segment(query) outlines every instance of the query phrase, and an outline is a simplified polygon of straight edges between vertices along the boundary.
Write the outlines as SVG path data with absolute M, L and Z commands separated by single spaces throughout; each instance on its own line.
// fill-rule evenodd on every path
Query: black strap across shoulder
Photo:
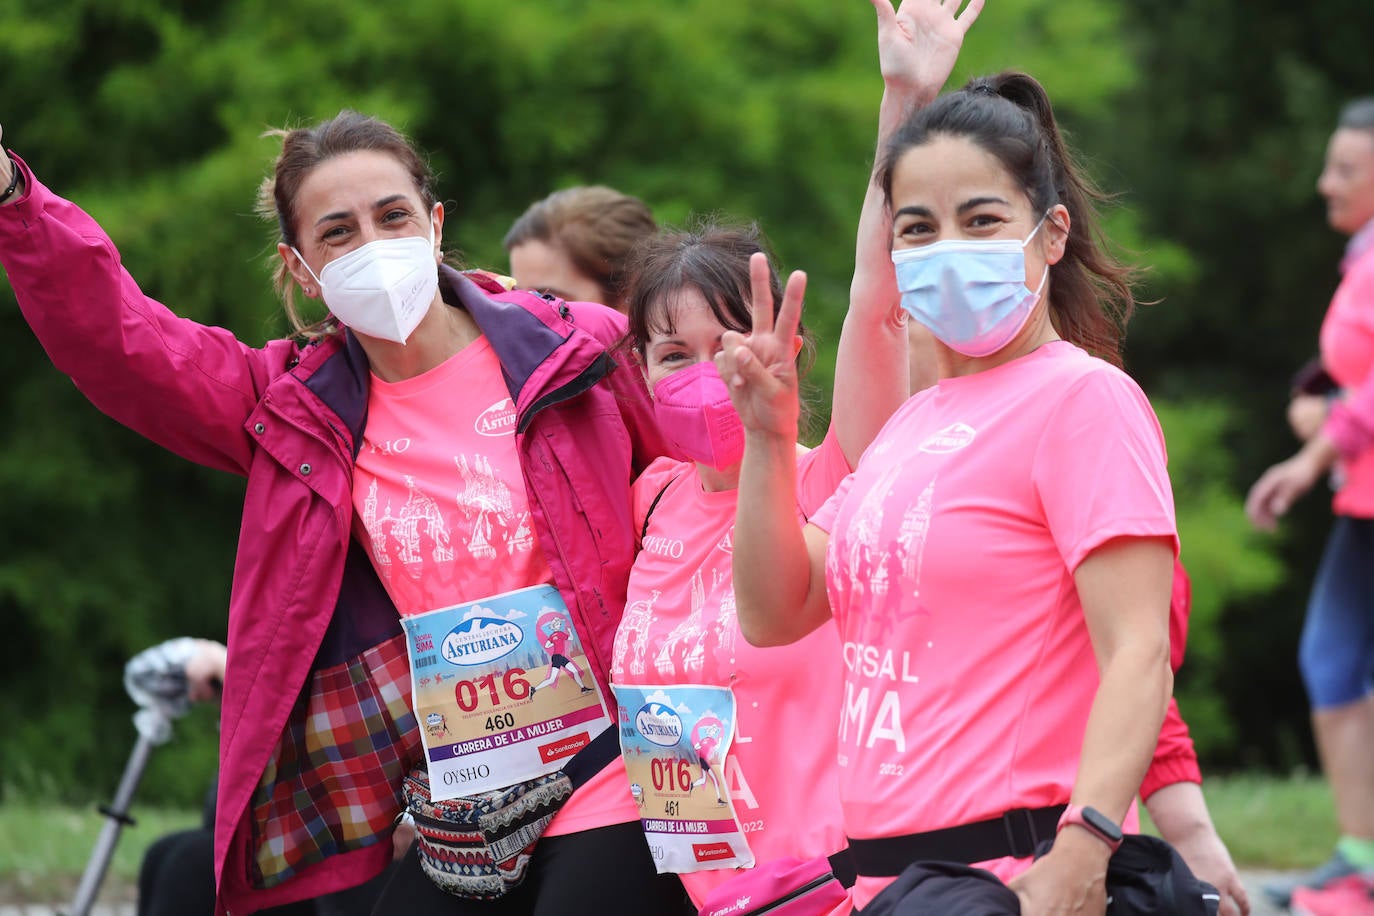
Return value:
M 561 770 L 568 777 L 574 789 L 584 784 L 603 769 L 620 754 L 620 748 L 618 731 L 614 726 L 610 726 L 574 755 Z
M 1010 856 L 1021 858 L 1032 856 L 1038 844 L 1055 836 L 1059 820 L 1067 806 L 1059 805 L 1035 809 L 1016 809 L 986 820 L 922 833 L 874 839 L 849 839 L 849 852 L 858 874 L 873 877 L 896 877 L 912 862 L 931 860 L 969 864 Z
M 649 527 L 649 521 L 650 517 L 669 487 L 681 475 L 674 475 L 658 492 L 648 507 L 643 523 L 641 533 L 641 542 L 646 538 Z

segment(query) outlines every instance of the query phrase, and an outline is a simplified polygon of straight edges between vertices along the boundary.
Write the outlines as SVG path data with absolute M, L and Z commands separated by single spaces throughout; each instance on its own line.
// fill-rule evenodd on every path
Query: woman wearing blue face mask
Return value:
M 105 234 L 88 215 L 41 184 L 18 157 L 0 156 L 0 257 L 25 317 L 58 366 L 106 413 L 178 454 L 247 477 L 242 530 L 229 613 L 215 841 L 219 909 L 248 912 L 361 884 L 392 858 L 391 832 L 405 793 L 419 809 L 427 765 L 435 799 L 445 787 L 470 809 L 524 798 L 514 835 L 481 850 L 482 832 L 427 823 L 378 904 L 378 913 L 535 914 L 678 913 L 686 901 L 676 876 L 657 876 L 621 775 L 607 765 L 616 755 L 608 664 L 634 549 L 629 485 L 640 469 L 663 452 L 641 376 L 617 350 L 625 319 L 606 307 L 509 290 L 489 274 L 460 272 L 440 263 L 444 213 L 423 160 L 399 132 L 375 118 L 347 111 L 312 127 L 281 132 L 282 152 L 261 190 L 260 208 L 278 231 L 278 279 L 294 335 L 253 348 L 224 331 L 182 319 L 140 291 Z M 483 612 L 514 594 L 558 620 L 557 659 L 582 675 L 533 689 L 548 655 L 530 630 Z M 401 620 L 413 633 L 428 612 L 454 607 L 472 611 L 466 620 L 428 641 L 417 636 L 414 679 Z M 323 303 L 324 317 L 312 324 L 296 310 L 296 292 Z M 519 656 L 478 662 L 495 637 L 472 632 L 481 625 Z M 451 708 L 421 705 L 421 692 L 441 682 Z
M 879 175 L 891 212 L 892 257 L 904 309 L 933 335 L 939 380 L 900 407 L 831 500 L 800 531 L 789 525 L 797 418 L 796 375 L 786 356 L 797 312 L 756 313 L 750 338 L 729 334 L 717 361 L 746 427 L 733 551 L 738 618 L 748 640 L 759 645 L 793 642 L 834 618 L 840 631 L 845 672 L 838 755 L 844 827 L 859 876 L 853 895 L 862 912 L 904 912 L 901 900 L 881 892 L 908 863 L 927 858 L 983 865 L 1010 884 L 1022 913 L 1104 912 L 1106 862 L 1134 822 L 1133 800 L 1152 755 L 1170 691 L 1168 613 L 1177 542 L 1162 433 L 1141 390 L 1119 368 L 1119 324 L 1132 308 L 1127 269 L 1102 250 L 1095 232 L 1095 192 L 1068 158 L 1043 89 L 1029 76 L 1008 73 L 970 83 L 910 117 L 887 146 Z M 1031 863 L 1039 842 L 1050 850 Z

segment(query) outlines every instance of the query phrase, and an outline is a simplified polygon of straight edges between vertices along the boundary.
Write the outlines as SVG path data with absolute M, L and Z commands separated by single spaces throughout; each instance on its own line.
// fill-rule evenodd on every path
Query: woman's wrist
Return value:
M 1061 856 L 1077 861 L 1106 863 L 1113 853 L 1112 846 L 1087 828 L 1078 824 L 1067 824 L 1058 831 L 1051 850 Z
M 769 456 L 780 456 L 788 463 L 795 462 L 795 451 L 799 438 L 798 427 L 794 426 L 790 430 L 786 430 L 746 427 L 745 432 L 746 450 Z
M 1317 434 L 1312 436 L 1296 456 L 1313 483 L 1335 463 L 1340 454 L 1338 447 L 1324 432 L 1319 430 Z
M 936 94 L 923 92 L 908 81 L 885 80 L 883 97 L 880 102 L 878 139 L 880 147 L 879 156 L 883 153 L 882 147 L 896 130 L 916 111 L 932 102 Z
M 4 190 L 0 192 L 0 206 L 10 205 L 23 197 L 24 187 L 23 175 L 18 163 L 8 150 L 4 150 L 3 158 L 8 164 L 11 173 L 3 179 L 5 183 Z

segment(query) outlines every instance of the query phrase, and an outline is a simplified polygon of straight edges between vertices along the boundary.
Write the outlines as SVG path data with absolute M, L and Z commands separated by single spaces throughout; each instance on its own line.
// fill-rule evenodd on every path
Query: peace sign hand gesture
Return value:
M 731 331 L 722 336 L 722 349 L 715 357 L 717 369 L 728 385 L 733 403 L 748 433 L 758 433 L 795 443 L 798 435 L 799 402 L 796 357 L 801 341 L 798 335 L 806 278 L 802 271 L 794 271 L 788 278 L 782 303 L 775 321 L 773 297 L 770 290 L 768 261 L 763 253 L 754 253 L 750 259 L 752 310 L 752 332 L 747 335 Z
M 927 91 L 933 97 L 945 83 L 953 69 L 966 34 L 981 12 L 984 0 L 938 0 L 899 0 L 899 6 L 894 10 L 891 0 L 871 0 L 877 14 L 880 69 L 886 85 L 914 91 Z

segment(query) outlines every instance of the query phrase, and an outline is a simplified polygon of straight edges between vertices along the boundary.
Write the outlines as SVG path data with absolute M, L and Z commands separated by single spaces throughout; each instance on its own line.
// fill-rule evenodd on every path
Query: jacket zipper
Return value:
M 609 374 L 614 365 L 608 353 L 602 353 L 591 365 L 572 380 L 536 400 L 519 420 L 516 431 L 517 435 L 525 432 L 533 418 L 537 413 L 550 406 L 570 399 L 589 390 Z

